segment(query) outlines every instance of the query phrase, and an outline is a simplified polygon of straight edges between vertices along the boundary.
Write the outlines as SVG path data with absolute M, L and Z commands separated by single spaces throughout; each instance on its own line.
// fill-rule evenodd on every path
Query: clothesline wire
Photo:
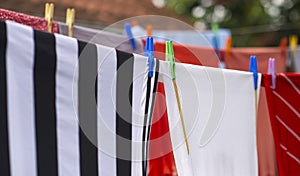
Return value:
M 259 25 L 242 27 L 234 28 L 228 28 L 234 36 L 241 35 L 246 35 L 263 33 L 274 32 L 287 31 L 296 30 L 300 30 L 300 22 L 296 23 L 288 23 L 280 25 L 271 24 Z M 106 29 L 106 26 L 102 24 L 98 24 L 92 23 L 88 21 L 82 20 L 76 20 L 77 24 L 80 25 L 92 28 L 101 30 L 102 29 Z M 119 29 L 115 28 L 114 29 L 110 28 L 108 29 L 113 31 L 110 31 L 116 33 L 120 34 L 123 33 L 123 29 Z M 59 20 L 62 21 L 64 20 Z
M 299 30 L 300 28 L 300 23 L 288 23 L 281 25 L 269 24 L 265 25 L 251 26 L 236 28 L 230 28 L 232 35 L 245 35 L 262 33 L 273 32 L 285 31 L 294 30 Z

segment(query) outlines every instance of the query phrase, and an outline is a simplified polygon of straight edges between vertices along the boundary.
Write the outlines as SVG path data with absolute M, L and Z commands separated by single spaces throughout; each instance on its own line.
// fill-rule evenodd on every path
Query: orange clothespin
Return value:
M 225 52 L 225 56 L 226 60 L 229 60 L 231 56 L 232 41 L 232 38 L 230 37 L 229 36 L 226 40 Z
M 136 21 L 131 21 L 130 23 L 131 27 L 138 26 L 138 22 Z
M 54 4 L 52 3 L 46 3 L 45 6 L 45 19 L 47 20 L 47 24 L 48 32 L 50 32 L 51 34 L 52 30 L 52 24 L 54 12 Z
M 150 25 L 148 25 L 146 29 L 147 29 L 147 37 L 152 37 L 152 35 L 153 27 Z
M 75 9 L 73 8 L 67 8 L 66 15 L 66 23 L 68 27 L 68 36 L 71 37 L 73 36 L 73 29 L 75 18 Z
M 298 38 L 298 36 L 296 35 L 291 35 L 289 39 L 290 39 L 289 44 L 291 50 L 294 58 L 296 57 L 297 53 Z

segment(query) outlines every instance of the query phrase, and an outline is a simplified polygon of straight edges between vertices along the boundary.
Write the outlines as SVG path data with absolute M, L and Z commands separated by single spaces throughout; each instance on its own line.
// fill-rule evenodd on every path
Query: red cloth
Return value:
M 263 75 L 264 84 L 266 88 L 267 98 L 271 122 L 274 138 L 278 165 L 279 175 L 282 176 L 298 176 L 300 173 L 300 107 L 300 74 L 278 74 L 276 80 L 276 89 L 274 90 L 270 88 L 272 83 L 270 75 Z
M 177 175 L 174 156 L 173 155 L 172 148 L 171 139 L 169 131 L 168 118 L 165 95 L 164 87 L 163 83 L 158 83 L 156 98 L 156 101 L 153 114 L 153 119 L 150 137 L 149 164 L 148 176 L 152 176 L 175 175 Z
M 286 50 L 283 50 L 279 47 L 263 47 L 259 48 L 232 48 L 230 54 L 230 58 L 225 58 L 226 54 L 225 55 L 225 50 L 220 50 L 220 60 L 225 61 L 226 68 L 247 71 L 249 70 L 249 59 L 251 55 L 257 56 L 258 68 L 259 72 L 267 72 L 269 59 L 271 57 L 276 59 L 276 66 L 277 64 L 276 70 L 278 73 L 285 72 L 286 54 Z M 201 47 L 173 44 L 174 51 L 174 55 L 177 62 L 214 67 L 219 67 L 219 60 L 215 52 L 214 48 Z M 161 60 L 165 60 L 165 43 L 161 42 L 155 42 L 155 57 Z
M 181 45 L 177 44 L 173 44 L 174 54 L 174 55 L 176 62 L 186 63 L 190 64 L 199 65 L 203 65 L 213 67 L 218 67 L 219 65 L 219 61 L 215 52 L 213 48 L 198 47 L 192 46 Z M 155 42 L 155 58 L 157 58 L 161 60 L 165 60 L 165 43 L 159 42 Z
M 7 20 L 13 21 L 24 25 L 29 26 L 37 30 L 48 32 L 47 25 L 47 21 L 43 18 L 36 17 L 28 15 L 21 13 L 11 11 L 2 9 L 0 9 L 0 20 L 4 21 Z M 52 33 L 58 33 L 58 24 L 57 22 L 53 22 L 52 25 Z
M 224 58 L 226 64 L 226 68 L 247 71 L 249 70 L 249 59 L 251 55 L 255 55 L 257 57 L 258 71 L 262 73 L 266 73 L 268 69 L 268 66 L 269 58 L 275 58 L 276 60 L 276 72 L 279 73 L 285 72 L 286 55 L 286 51 L 281 49 L 280 47 L 274 47 L 270 48 L 266 47 L 263 47 L 259 48 L 232 48 L 229 58 Z M 221 56 L 225 56 L 225 51 L 221 50 Z
M 257 126 L 257 145 L 258 157 L 259 175 L 262 176 L 277 176 L 278 172 L 276 158 L 274 142 L 272 131 L 271 124 L 269 116 L 268 107 L 266 97 L 265 88 L 261 87 L 258 107 Z

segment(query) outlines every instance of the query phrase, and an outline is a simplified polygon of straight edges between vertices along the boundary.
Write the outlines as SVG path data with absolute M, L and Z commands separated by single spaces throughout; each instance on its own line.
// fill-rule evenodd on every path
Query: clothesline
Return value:
M 292 30 L 299 30 L 300 28 L 299 23 L 285 23 L 287 24 L 277 25 L 279 26 L 272 24 L 263 25 L 249 26 L 237 28 L 232 28 L 230 29 L 233 35 L 241 35 L 263 33 L 283 31 Z

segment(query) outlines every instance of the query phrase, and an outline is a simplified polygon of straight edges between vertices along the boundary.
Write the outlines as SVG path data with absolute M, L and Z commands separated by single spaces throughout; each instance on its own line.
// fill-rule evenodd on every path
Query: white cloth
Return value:
M 298 46 L 296 56 L 294 59 L 295 68 L 295 72 L 300 72 L 300 46 Z
M 172 81 L 170 78 L 169 63 L 162 61 L 160 69 L 160 81 L 164 83 L 166 95 L 167 108 L 172 144 L 176 166 L 179 175 L 212 176 L 253 176 L 258 175 L 258 165 L 256 143 L 256 116 L 253 77 L 252 73 L 237 71 L 195 66 L 186 64 L 176 64 L 176 77 L 183 114 L 184 121 L 188 138 L 190 154 L 188 155 L 184 137 Z

